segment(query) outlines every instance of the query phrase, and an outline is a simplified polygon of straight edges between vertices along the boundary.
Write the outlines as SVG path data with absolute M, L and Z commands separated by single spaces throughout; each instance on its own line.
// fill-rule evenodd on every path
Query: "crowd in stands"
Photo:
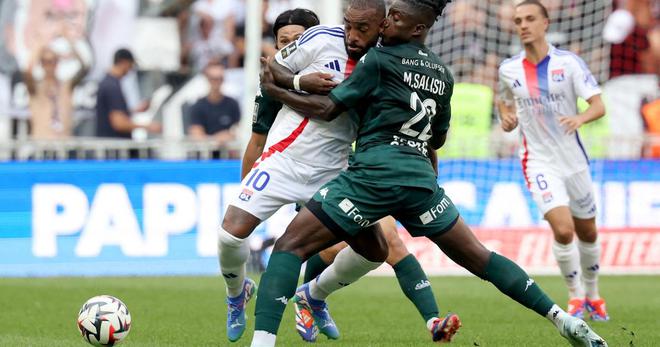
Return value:
M 9 136 L 16 139 L 55 140 L 76 137 L 139 138 L 160 137 L 212 142 L 221 150 L 237 140 L 237 126 L 241 118 L 240 103 L 242 96 L 246 9 L 245 0 L 101 0 L 93 9 L 83 0 L 49 0 L 26 2 L 6 0 L 0 4 L 0 61 L 0 117 L 11 117 Z M 615 0 L 598 13 L 586 13 L 581 9 L 558 0 L 546 0 L 554 24 L 549 40 L 582 56 L 603 86 L 608 109 L 608 135 L 627 136 L 660 135 L 660 3 L 652 0 Z M 430 43 L 453 70 L 457 84 L 455 99 L 456 138 L 482 136 L 499 138 L 493 107 L 498 63 L 521 50 L 511 20 L 514 1 L 490 1 L 459 0 L 452 3 L 430 36 Z M 294 7 L 314 8 L 315 0 L 271 0 L 265 2 L 262 18 L 262 56 L 275 54 L 272 22 L 279 12 Z M 660 142 L 641 143 L 622 150 L 619 157 L 660 157 Z M 132 33 L 147 29 L 161 33 L 148 40 L 168 49 L 149 51 L 149 42 L 134 43 Z M 586 24 L 601 30 L 569 30 L 563 25 L 576 19 L 582 18 Z M 513 148 L 499 148 L 495 155 L 513 156 Z M 493 155 L 487 141 L 477 155 Z M 27 17 L 26 24 L 14 19 Z

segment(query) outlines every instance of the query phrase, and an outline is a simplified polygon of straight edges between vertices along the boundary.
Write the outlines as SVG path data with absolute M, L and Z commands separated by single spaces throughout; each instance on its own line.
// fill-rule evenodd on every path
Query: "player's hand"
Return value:
M 558 118 L 559 122 L 560 125 L 565 128 L 565 133 L 569 135 L 576 131 L 584 122 L 580 116 L 563 116 Z
M 518 119 L 516 115 L 514 113 L 510 112 L 506 112 L 501 114 L 501 125 L 502 129 L 506 132 L 509 132 L 513 130 L 517 127 L 518 123 Z
M 261 88 L 267 93 L 275 87 L 274 78 L 270 70 L 269 65 L 271 59 L 262 57 L 261 60 L 261 69 L 260 78 Z
M 333 76 L 332 74 L 319 72 L 315 72 L 301 76 L 300 81 L 300 85 L 301 89 L 307 92 L 312 94 L 327 95 L 332 89 L 338 85 L 338 83 L 332 80 Z

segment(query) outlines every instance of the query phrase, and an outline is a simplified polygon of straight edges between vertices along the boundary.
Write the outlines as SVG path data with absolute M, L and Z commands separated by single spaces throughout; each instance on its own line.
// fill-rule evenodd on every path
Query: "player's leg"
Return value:
M 590 173 L 586 170 L 569 177 L 566 181 L 566 185 L 571 200 L 570 204 L 570 208 L 577 237 L 577 245 L 582 273 L 582 278 L 585 290 L 586 298 L 585 306 L 591 319 L 601 321 L 607 321 L 609 318 L 606 307 L 605 300 L 600 297 L 598 285 L 598 278 L 600 267 L 601 246 L 598 240 L 598 236 L 595 218 L 596 210 Z
M 329 266 L 333 263 L 340 251 L 349 246 L 346 242 L 339 242 L 339 243 L 320 252 L 310 257 L 306 262 L 303 285 L 296 290 L 297 294 L 293 297 L 296 325 L 296 330 L 303 340 L 310 342 L 314 342 L 320 331 L 329 338 L 335 339 L 339 338 L 339 330 L 329 312 L 327 305 L 323 302 L 313 308 L 309 304 L 309 300 L 305 300 L 304 294 L 310 290 L 305 284 L 313 284 L 315 279 Z
M 292 192 L 300 189 L 291 189 L 292 185 L 298 188 L 290 177 L 299 168 L 282 157 L 272 157 L 267 161 L 262 162 L 259 167 L 252 170 L 243 181 L 239 192 L 230 203 L 218 231 L 218 257 L 223 278 L 226 284 L 227 298 L 227 336 L 230 341 L 237 341 L 245 331 L 245 306 L 256 291 L 256 286 L 253 280 L 246 278 L 246 264 L 250 253 L 247 238 L 262 221 L 268 218 L 285 203 L 296 201 L 296 197 Z
M 294 219 L 285 232 L 276 243 L 266 271 L 262 276 L 260 287 L 260 294 L 257 299 L 255 334 L 251 346 L 274 346 L 277 332 L 288 299 L 294 295 L 302 261 L 306 259 L 313 254 L 336 243 L 340 239 L 325 224 L 305 207 Z M 349 244 L 360 254 L 353 252 L 364 260 L 361 267 L 354 267 L 340 266 L 338 270 L 353 274 L 358 277 L 378 266 L 387 258 L 387 248 L 380 229 L 374 226 L 354 237 L 347 236 Z M 335 260 L 335 264 L 339 263 L 341 253 L 351 249 L 345 248 Z
M 592 331 L 581 319 L 573 317 L 564 311 L 550 299 L 526 272 L 516 264 L 510 260 L 486 249 L 478 240 L 463 220 L 459 217 L 449 231 L 437 233 L 428 237 L 446 254 L 455 262 L 481 278 L 490 282 L 499 290 L 522 305 L 545 317 L 553 323 L 563 337 L 575 346 L 606 346 L 605 341 Z
M 580 260 L 577 246 L 574 240 L 575 228 L 569 207 L 569 197 L 564 178 L 547 166 L 531 166 L 528 170 L 528 174 L 534 179 L 529 182 L 529 187 L 532 197 L 552 229 L 554 239 L 552 250 L 568 289 L 569 298 L 567 311 L 575 317 L 582 318 L 584 313 L 584 291 L 581 280 Z
M 397 229 L 396 221 L 393 217 L 389 216 L 379 221 L 388 246 L 389 254 L 386 261 L 394 270 L 397 280 L 403 292 L 406 296 L 414 305 L 424 320 L 428 329 L 431 330 L 433 326 L 439 319 L 439 310 L 433 292 L 431 285 L 424 271 L 418 261 L 409 251 L 401 239 Z
M 558 206 L 545 213 L 544 217 L 550 225 L 553 232 L 554 240 L 552 250 L 560 270 L 561 275 L 564 279 L 568 289 L 568 294 L 569 298 L 567 311 L 572 315 L 579 318 L 584 317 L 584 307 L 585 303 L 584 296 L 584 288 L 582 284 L 580 262 L 580 258 L 577 245 L 574 239 L 575 229 L 575 225 L 568 206 Z
M 320 252 L 310 257 L 306 262 L 306 266 L 303 281 L 304 284 L 314 279 L 324 271 L 329 265 L 333 263 L 334 259 L 341 250 L 348 246 L 348 244 L 344 242 L 341 242 Z

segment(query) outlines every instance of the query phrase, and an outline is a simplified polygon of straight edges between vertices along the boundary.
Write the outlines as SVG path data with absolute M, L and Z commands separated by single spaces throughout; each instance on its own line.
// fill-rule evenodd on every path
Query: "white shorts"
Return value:
M 561 206 L 566 206 L 570 209 L 572 216 L 581 219 L 588 219 L 596 216 L 596 208 L 591 177 L 588 169 L 569 175 L 563 175 L 557 169 L 547 165 L 528 165 L 525 175 L 528 187 L 536 204 L 544 215 L 553 208 Z
M 229 204 L 248 212 L 262 221 L 267 219 L 283 206 L 292 203 L 304 204 L 326 183 L 339 175 L 344 168 L 333 169 L 313 167 L 293 160 L 278 153 L 276 153 L 262 161 L 248 173 L 241 183 L 239 194 Z

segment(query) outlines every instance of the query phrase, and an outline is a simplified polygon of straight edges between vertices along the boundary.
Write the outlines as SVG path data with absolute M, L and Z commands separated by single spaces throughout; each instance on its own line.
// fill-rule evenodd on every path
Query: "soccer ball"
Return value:
M 91 298 L 84 303 L 78 314 L 77 325 L 82 336 L 86 341 L 95 346 L 112 346 L 125 339 L 129 332 L 131 324 L 131 316 L 125 304 L 117 298 L 107 295 L 99 295 Z

